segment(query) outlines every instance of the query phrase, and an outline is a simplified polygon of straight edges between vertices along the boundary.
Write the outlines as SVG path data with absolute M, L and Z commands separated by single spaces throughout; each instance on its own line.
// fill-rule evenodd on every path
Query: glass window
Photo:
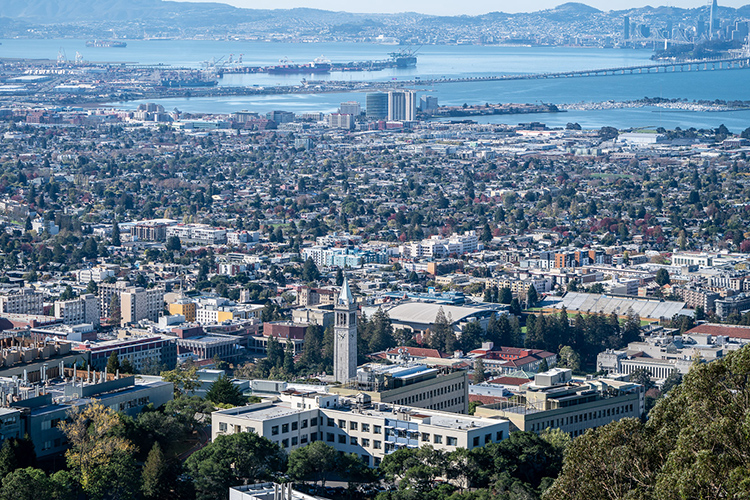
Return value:
M 491 442 L 492 441 L 491 434 L 487 434 L 485 435 L 484 444 L 487 444 Z
M 422 441 L 425 442 L 429 442 L 430 440 L 430 434 L 428 433 L 422 433 Z
M 341 444 L 346 444 L 346 438 L 347 436 L 343 434 L 340 434 L 338 438 L 338 442 Z
M 300 436 L 300 443 L 303 444 L 307 443 L 308 441 L 308 435 L 306 434 L 302 434 L 304 435 Z M 297 438 L 293 438 L 293 440 L 295 439 Z
M 314 432 L 310 434 L 310 441 L 312 442 L 317 441 L 317 438 L 318 434 Z
M 381 449 L 381 441 L 375 440 L 373 442 L 373 448 L 376 449 Z
M 292 422 L 291 427 L 292 431 L 294 431 L 298 429 L 298 422 Z
M 496 441 L 500 442 L 503 438 L 503 431 L 498 431 L 496 434 Z
M 317 417 L 313 417 L 312 419 L 311 417 L 310 424 L 312 426 L 317 426 L 318 424 L 317 419 L 318 421 Z
M 344 429 L 346 429 L 346 421 L 341 419 L 338 422 L 338 424 L 339 428 Z
M 289 440 L 285 438 L 286 439 L 282 439 L 281 444 L 282 447 L 284 448 L 288 448 L 289 444 Z
M 335 425 L 334 419 L 330 418 L 328 418 L 327 421 L 327 426 L 331 426 L 331 427 Z
M 289 424 L 287 423 L 283 424 L 282 423 L 282 427 L 281 432 L 284 433 L 288 433 L 289 431 Z
M 350 430 L 358 430 L 358 423 L 354 421 L 350 421 Z
M 480 440 L 479 436 L 475 436 L 473 439 L 472 443 L 474 447 L 480 446 L 479 445 L 479 440 Z
M 378 425 L 374 425 L 374 434 L 381 434 L 382 430 L 382 427 Z
M 296 446 L 298 443 L 298 438 L 295 436 L 291 438 L 291 444 L 292 446 Z
M 219 431 L 222 432 L 226 432 L 227 430 L 227 423 L 223 422 L 220 422 L 219 425 Z
M 309 420 L 305 419 L 301 421 L 301 428 L 303 429 L 308 427 L 308 421 Z
M 354 446 L 358 445 L 358 439 L 355 437 L 350 437 L 350 445 L 354 445 Z
M 332 433 L 327 433 L 326 436 L 326 441 L 329 442 L 334 442 L 334 434 Z
M 457 437 L 447 436 L 447 443 L 445 443 L 449 446 L 457 446 Z
M 365 447 L 369 447 L 370 445 L 370 440 L 365 438 L 363 438 L 362 441 L 362 446 Z
M 272 435 L 278 435 L 279 433 L 279 426 L 272 426 L 272 427 L 271 431 Z
M 370 432 L 370 424 L 366 423 L 362 423 L 362 432 Z
M 442 444 L 442 436 L 440 435 L 434 435 L 434 443 L 438 444 Z

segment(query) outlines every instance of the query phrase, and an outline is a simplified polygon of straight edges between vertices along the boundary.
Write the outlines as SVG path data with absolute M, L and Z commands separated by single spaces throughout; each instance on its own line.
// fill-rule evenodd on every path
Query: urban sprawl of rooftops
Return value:
M 747 130 L 583 130 L 574 123 L 554 130 L 537 121 L 514 126 L 412 120 L 413 116 L 370 118 L 353 104 L 344 102 L 336 122 L 279 111 L 263 116 L 241 111 L 230 116 L 170 114 L 154 103 L 137 111 L 7 108 L 0 122 L 0 221 L 0 327 L 3 331 L 0 393 L 9 419 L 57 417 L 99 395 L 133 414 L 150 403 L 171 399 L 168 385 L 119 377 L 121 372 L 155 375 L 182 365 L 198 365 L 203 386 L 193 389 L 200 396 L 227 370 L 240 392 L 265 398 L 255 406 L 214 412 L 213 438 L 252 430 L 290 452 L 319 439 L 343 452 L 355 452 L 371 467 L 399 449 L 428 443 L 445 452 L 503 442 L 513 430 L 541 433 L 551 426 L 573 437 L 622 417 L 640 417 L 652 407 L 651 386 L 668 387 L 694 363 L 719 359 L 749 342 L 750 298 Z M 30 436 L 42 458 L 65 451 L 62 433 L 44 428 Z M 399 93 L 405 101 L 416 107 L 416 96 Z M 373 429 L 385 428 L 382 441 Z

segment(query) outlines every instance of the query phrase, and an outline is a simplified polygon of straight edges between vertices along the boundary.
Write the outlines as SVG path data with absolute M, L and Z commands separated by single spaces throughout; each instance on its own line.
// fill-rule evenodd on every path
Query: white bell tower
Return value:
M 345 276 L 334 310 L 335 314 L 334 339 L 334 376 L 336 381 L 344 383 L 356 378 L 357 360 L 357 307 L 353 297 L 346 277 Z

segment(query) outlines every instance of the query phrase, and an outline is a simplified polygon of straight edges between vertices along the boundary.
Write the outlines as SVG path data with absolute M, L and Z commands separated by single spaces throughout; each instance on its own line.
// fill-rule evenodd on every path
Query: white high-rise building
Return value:
M 417 103 L 417 93 L 414 91 L 407 90 L 405 91 L 392 91 L 388 93 L 388 120 L 403 121 L 412 121 L 416 119 Z
M 357 307 L 349 286 L 346 276 L 334 308 L 335 315 L 334 334 L 334 376 L 336 381 L 345 383 L 357 377 Z

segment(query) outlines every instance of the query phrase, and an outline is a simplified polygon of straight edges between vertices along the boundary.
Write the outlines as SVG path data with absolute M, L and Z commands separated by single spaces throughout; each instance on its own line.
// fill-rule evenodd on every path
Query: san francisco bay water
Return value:
M 633 100 L 645 97 L 660 97 L 692 100 L 750 100 L 750 70 L 740 70 L 670 73 L 559 79 L 450 83 L 414 87 L 418 91 L 437 96 L 441 104 L 456 105 L 506 102 L 525 103 L 543 102 L 555 104 Z M 342 62 L 385 59 L 388 53 L 401 47 L 366 43 L 286 43 L 201 40 L 129 40 L 127 48 L 87 48 L 84 40 L 14 40 L 0 40 L 0 57 L 14 57 L 55 59 L 61 51 L 71 60 L 79 51 L 85 60 L 199 67 L 212 59 L 225 63 L 231 53 L 235 62 L 241 53 L 244 65 L 263 66 L 277 64 L 281 58 L 303 64 L 321 56 L 335 62 Z M 554 47 L 510 47 L 462 45 L 458 46 L 424 46 L 418 49 L 417 67 L 376 72 L 333 72 L 329 75 L 307 75 L 308 80 L 391 81 L 434 78 L 539 73 L 630 66 L 649 62 L 651 51 L 641 50 Z M 483 122 L 508 123 L 535 120 L 557 127 L 575 121 L 588 129 L 608 125 L 620 128 L 648 126 L 714 128 L 723 123 L 734 132 L 750 126 L 750 111 L 710 112 L 679 111 L 648 108 L 573 111 L 557 114 L 507 115 L 478 118 Z M 297 112 L 308 111 L 332 112 L 343 101 L 354 100 L 364 104 L 366 94 L 358 92 L 337 93 L 270 95 L 265 96 L 164 99 L 157 101 L 168 109 L 176 108 L 186 112 L 227 113 L 243 109 L 260 112 L 281 109 Z M 249 75 L 228 75 L 220 80 L 220 85 L 293 85 L 299 83 L 304 75 L 253 74 Z M 111 104 L 128 109 L 138 107 L 140 101 Z

